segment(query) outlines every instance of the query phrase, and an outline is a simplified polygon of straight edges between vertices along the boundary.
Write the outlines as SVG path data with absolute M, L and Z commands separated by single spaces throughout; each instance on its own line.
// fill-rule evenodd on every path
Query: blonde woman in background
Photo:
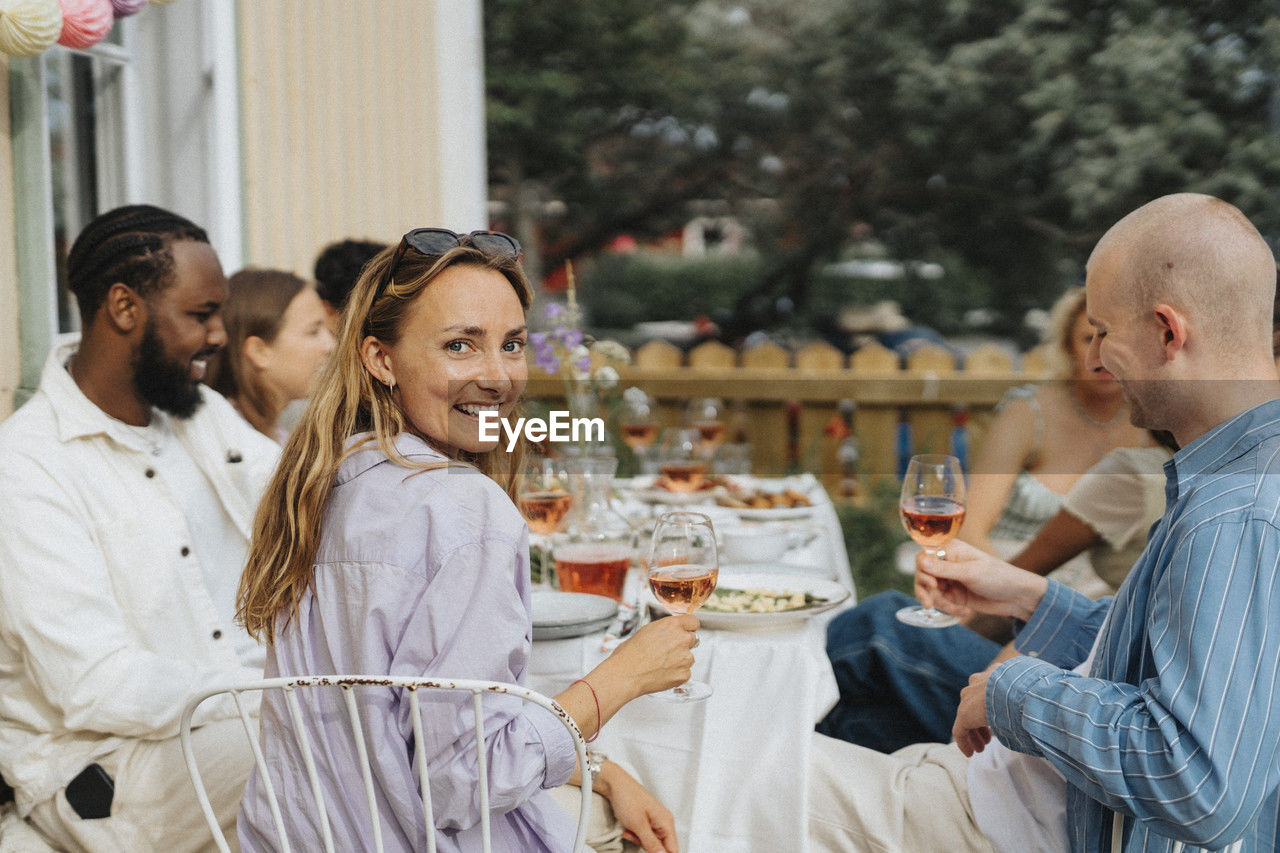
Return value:
M 315 389 L 321 371 L 336 343 L 328 328 L 326 310 L 314 287 L 293 273 L 268 269 L 245 269 L 230 277 L 228 298 L 222 309 L 228 344 L 209 365 L 210 386 L 223 395 L 255 429 L 283 444 L 288 432 L 279 425 L 280 416 L 289 402 L 308 398 Z
M 1006 396 L 983 439 L 970 472 L 966 519 L 958 537 L 983 550 L 1008 558 L 1029 541 L 1060 508 L 1066 494 L 1085 472 L 1115 448 L 1149 446 L 1152 442 L 1146 432 L 1128 423 L 1128 406 L 1119 385 L 1104 371 L 1090 371 L 1084 359 L 1094 333 L 1085 315 L 1084 288 L 1073 288 L 1056 302 L 1051 313 L 1049 359 L 1052 371 L 1048 381 L 1016 389 Z

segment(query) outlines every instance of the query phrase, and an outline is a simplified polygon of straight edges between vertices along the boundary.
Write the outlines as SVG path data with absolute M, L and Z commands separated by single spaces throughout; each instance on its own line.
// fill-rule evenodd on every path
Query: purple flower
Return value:
M 547 339 L 547 333 L 543 332 L 532 332 L 529 337 L 530 342 L 537 347 L 540 347 L 544 345 Z
M 578 359 L 575 363 L 575 365 L 579 371 L 585 372 L 589 371 L 591 365 L 591 361 L 590 356 Z
M 555 348 L 551 346 L 538 346 L 535 350 L 535 356 L 534 360 L 535 364 L 545 372 L 549 374 L 554 374 L 559 372 L 560 368 L 560 360 L 556 357 Z
M 576 330 L 566 330 L 561 339 L 564 345 L 568 349 L 573 349 L 582 344 L 584 337 L 583 332 Z
M 563 305 L 555 302 L 551 302 L 546 305 L 545 312 L 548 319 L 554 319 L 559 317 L 564 313 L 565 309 Z

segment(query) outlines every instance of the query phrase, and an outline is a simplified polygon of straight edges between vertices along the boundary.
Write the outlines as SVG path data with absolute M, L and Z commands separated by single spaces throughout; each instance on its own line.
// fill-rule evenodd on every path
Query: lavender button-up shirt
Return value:
M 342 463 L 325 512 L 313 583 L 287 627 L 279 628 L 268 655 L 266 676 L 350 673 L 523 681 L 531 645 L 527 526 L 501 487 L 476 470 L 458 466 L 416 473 L 393 463 L 375 448 L 358 451 Z M 560 722 L 546 710 L 496 693 L 485 697 L 485 726 L 494 850 L 559 851 L 572 847 L 574 819 L 542 790 L 565 783 L 576 765 L 572 740 Z M 426 693 L 421 698 L 439 851 L 480 850 L 479 783 L 470 693 Z M 423 850 L 426 845 L 407 694 L 388 687 L 357 687 L 355 693 L 363 720 L 384 842 L 388 850 Z M 339 690 L 299 694 L 338 850 L 370 849 L 372 834 L 355 745 Z M 266 694 L 261 710 L 261 741 L 293 848 L 321 849 L 321 834 L 301 754 L 282 692 Z M 276 834 L 261 779 L 255 771 L 248 782 L 239 819 L 239 836 L 243 850 L 275 850 Z M 395 446 L 409 461 L 445 460 L 417 437 L 402 433 Z

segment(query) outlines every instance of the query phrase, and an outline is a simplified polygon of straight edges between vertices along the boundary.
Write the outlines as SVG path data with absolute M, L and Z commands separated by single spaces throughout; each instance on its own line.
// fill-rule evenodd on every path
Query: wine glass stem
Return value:
M 944 560 L 946 552 L 942 547 L 935 549 L 925 549 L 927 554 L 940 560 Z M 939 610 L 936 606 L 931 604 L 923 610 L 932 615 L 943 615 L 943 611 Z
M 680 696 L 685 696 L 689 692 L 686 688 L 688 681 L 671 689 L 673 693 Z M 695 664 L 696 662 L 696 655 L 695 651 L 696 647 L 700 642 L 695 631 L 694 648 L 691 648 L 690 653 L 691 655 L 695 655 Z M 691 674 L 689 680 L 693 680 L 692 667 L 691 668 Z M 694 611 L 685 611 L 687 613 Z

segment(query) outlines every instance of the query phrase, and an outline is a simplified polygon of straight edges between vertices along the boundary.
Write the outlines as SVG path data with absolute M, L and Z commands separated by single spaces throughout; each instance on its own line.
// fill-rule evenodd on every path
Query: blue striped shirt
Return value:
M 1165 465 L 1167 509 L 1150 531 L 1147 547 L 1115 598 L 1094 602 L 1054 582 L 1016 642 L 1020 651 L 1032 656 L 1013 659 L 994 671 L 986 691 L 988 720 L 994 734 L 1011 749 L 1048 759 L 1068 779 L 1068 825 L 1072 851 L 1110 851 L 1113 811 L 1124 816 L 1124 851 L 1173 851 L 1175 840 L 1216 850 L 1242 839 L 1244 851 L 1280 850 L 1280 702 L 1276 691 L 1280 659 L 1280 399 L 1241 413 L 1190 444 Z M 1089 678 L 1066 671 L 1084 660 L 1096 638 L 1099 645 Z

